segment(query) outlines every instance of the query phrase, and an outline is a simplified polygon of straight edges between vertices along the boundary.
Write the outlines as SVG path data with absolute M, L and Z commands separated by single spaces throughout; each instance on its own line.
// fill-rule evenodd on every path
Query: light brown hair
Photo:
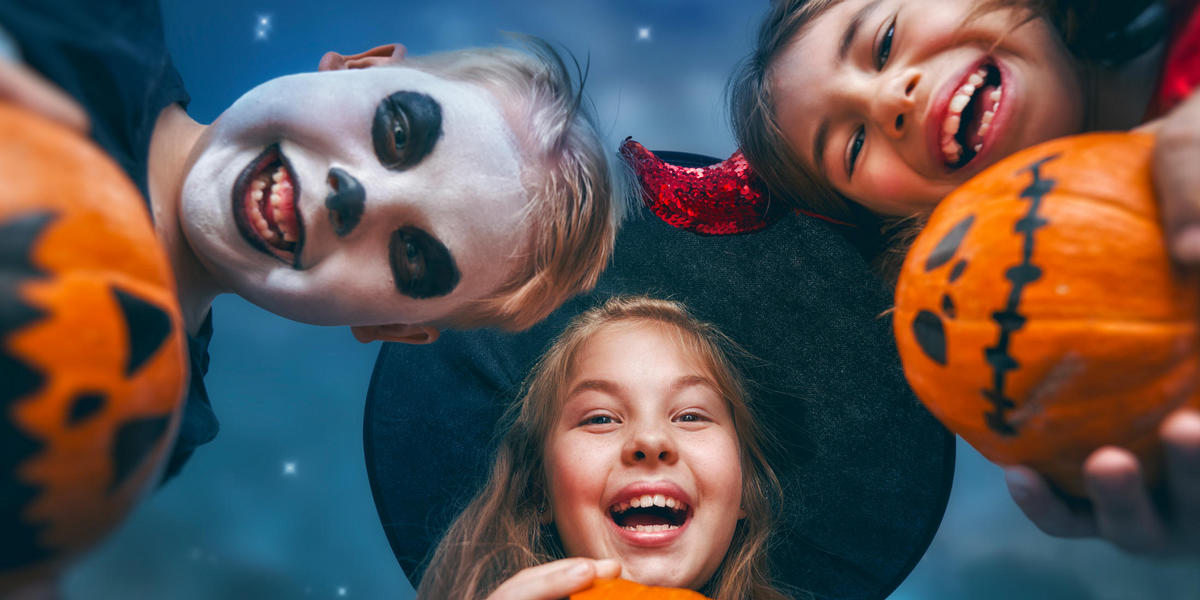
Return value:
M 561 55 L 543 39 L 516 35 L 525 48 L 469 48 L 407 59 L 406 64 L 451 79 L 477 84 L 496 96 L 508 119 L 526 163 L 520 178 L 531 196 L 523 217 L 532 232 L 527 254 L 516 271 L 490 296 L 476 301 L 443 324 L 461 329 L 493 326 L 512 331 L 523 330 L 540 321 L 570 297 L 591 289 L 608 263 L 629 193 L 629 180 L 624 169 L 603 146 L 593 107 L 582 96 L 587 72 L 577 64 L 577 85 Z
M 435 551 L 418 590 L 418 599 L 481 599 L 522 569 L 566 557 L 553 526 L 542 525 L 540 509 L 549 498 L 543 448 L 562 404 L 565 389 L 580 350 L 598 332 L 616 323 L 642 322 L 660 325 L 700 362 L 712 384 L 729 404 L 739 444 L 743 477 L 742 500 L 747 517 L 739 522 L 723 561 L 702 592 L 718 599 L 782 600 L 787 598 L 770 584 L 767 553 L 770 535 L 782 498 L 781 487 L 763 452 L 764 436 L 747 401 L 746 386 L 731 357 L 745 355 L 735 344 L 711 325 L 696 320 L 680 303 L 644 297 L 617 297 L 576 317 L 552 344 L 530 373 L 522 400 L 510 408 L 504 421 L 511 422 L 500 444 L 487 483 L 452 524 Z

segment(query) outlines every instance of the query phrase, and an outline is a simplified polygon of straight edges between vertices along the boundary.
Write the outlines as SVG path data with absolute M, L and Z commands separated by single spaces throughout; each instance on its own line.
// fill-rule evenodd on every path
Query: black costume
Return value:
M 63 89 L 86 109 L 92 124 L 91 138 L 120 165 L 148 201 L 147 181 L 149 145 L 155 123 L 162 110 L 175 102 L 185 107 L 190 99 L 165 47 L 160 9 L 156 0 L 133 2 L 95 2 L 64 0 L 6 0 L 0 3 L 0 27 L 15 40 L 24 63 Z M 190 382 L 180 428 L 163 480 L 175 475 L 196 447 L 214 439 L 218 426 L 202 380 L 208 366 L 207 348 L 212 334 L 211 311 L 196 336 L 188 336 Z

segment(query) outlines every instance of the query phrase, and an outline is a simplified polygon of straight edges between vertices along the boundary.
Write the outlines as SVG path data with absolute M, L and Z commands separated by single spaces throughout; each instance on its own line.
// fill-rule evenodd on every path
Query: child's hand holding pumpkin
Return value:
M 1011 495 L 1026 516 L 1047 534 L 1060 537 L 1100 537 L 1129 552 L 1159 555 L 1184 554 L 1200 554 L 1200 412 L 1189 409 L 1179 409 L 1163 422 L 1159 430 L 1165 453 L 1164 481 L 1166 493 L 1163 505 L 1156 504 L 1142 481 L 1142 466 L 1135 456 L 1126 450 L 1111 446 L 1094 451 L 1084 465 L 1084 479 L 1092 505 L 1086 508 L 1073 508 L 1051 489 L 1045 479 L 1027 467 L 1011 467 L 1005 470 Z
M 524 569 L 502 583 L 486 600 L 557 600 L 589 587 L 596 578 L 616 578 L 621 570 L 620 564 L 613 559 L 597 560 L 582 558 L 566 558 Z

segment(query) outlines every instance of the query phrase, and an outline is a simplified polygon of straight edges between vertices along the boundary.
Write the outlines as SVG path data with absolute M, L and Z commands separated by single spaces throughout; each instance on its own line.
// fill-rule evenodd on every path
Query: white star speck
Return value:
M 337 588 L 337 594 L 339 597 L 343 597 L 347 596 L 348 592 L 348 589 L 344 586 L 342 586 Z
M 637 40 L 642 41 L 649 41 L 651 38 L 651 27 L 639 27 L 637 30 Z
M 296 462 L 292 461 L 288 461 L 283 464 L 283 475 L 293 476 L 297 474 L 297 467 Z
M 259 40 L 264 40 L 268 39 L 272 27 L 270 15 L 261 15 L 257 17 L 255 27 L 255 38 Z

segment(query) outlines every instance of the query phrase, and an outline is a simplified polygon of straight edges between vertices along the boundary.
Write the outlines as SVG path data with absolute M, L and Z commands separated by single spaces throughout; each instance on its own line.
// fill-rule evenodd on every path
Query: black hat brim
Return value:
M 784 515 L 772 548 L 773 573 L 784 587 L 811 592 L 819 598 L 874 599 L 888 596 L 923 556 L 944 514 L 953 473 L 954 439 L 917 401 L 905 383 L 886 312 L 891 298 L 853 246 L 822 221 L 792 215 L 757 233 L 712 238 L 676 230 L 642 209 L 622 227 L 612 263 L 594 292 L 570 301 L 542 323 L 523 333 L 447 332 L 432 346 L 383 345 L 368 394 L 364 431 L 367 468 L 381 523 L 401 565 L 415 585 L 438 538 L 484 480 L 497 437 L 496 426 L 504 407 L 516 399 L 529 368 L 573 316 L 615 294 L 645 294 L 682 301 L 701 319 L 712 322 L 758 359 L 746 374 L 755 383 L 753 399 L 778 446 L 769 457 L 786 490 Z

